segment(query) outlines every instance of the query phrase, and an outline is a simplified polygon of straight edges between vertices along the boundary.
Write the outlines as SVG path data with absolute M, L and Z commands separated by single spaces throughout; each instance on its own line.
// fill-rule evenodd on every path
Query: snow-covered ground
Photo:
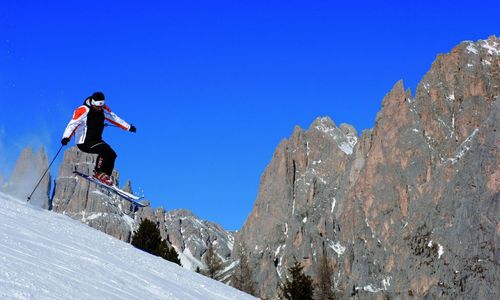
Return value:
M 255 298 L 223 284 L 136 249 L 130 245 L 104 234 L 68 217 L 30 206 L 21 200 L 0 192 L 0 299 L 172 299 L 223 299 L 234 300 Z

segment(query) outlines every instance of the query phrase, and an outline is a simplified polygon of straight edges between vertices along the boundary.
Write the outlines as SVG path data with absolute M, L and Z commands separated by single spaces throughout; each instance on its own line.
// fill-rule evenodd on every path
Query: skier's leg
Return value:
M 103 148 L 103 152 L 101 154 L 102 159 L 103 159 L 102 163 L 101 170 L 108 175 L 111 176 L 114 166 L 117 155 L 115 151 L 107 144 L 104 144 L 106 145 L 101 148 Z
M 82 151 L 88 153 L 95 154 L 99 154 L 96 160 L 95 171 L 97 173 L 101 173 L 103 172 L 110 176 L 114 167 L 115 160 L 117 156 L 114 150 L 107 144 L 103 141 L 100 142 L 87 144 L 86 143 L 82 144 L 78 144 L 78 148 Z

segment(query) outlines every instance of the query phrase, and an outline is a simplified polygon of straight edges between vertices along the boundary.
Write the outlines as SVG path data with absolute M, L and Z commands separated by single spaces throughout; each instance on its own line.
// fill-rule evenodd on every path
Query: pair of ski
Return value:
M 95 184 L 117 195 L 123 199 L 130 202 L 138 207 L 144 207 L 148 206 L 147 203 L 139 201 L 144 197 L 137 196 L 130 193 L 128 193 L 122 190 L 114 185 L 110 186 L 106 184 L 103 183 L 94 177 L 77 171 L 73 171 L 74 174 Z

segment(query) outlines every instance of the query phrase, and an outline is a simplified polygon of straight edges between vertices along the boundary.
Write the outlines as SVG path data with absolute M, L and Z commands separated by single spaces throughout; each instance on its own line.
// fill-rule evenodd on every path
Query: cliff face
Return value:
M 402 84 L 398 83 L 386 97 L 371 136 L 364 166 L 345 199 L 349 209 L 338 215 L 344 225 L 343 240 L 353 243 L 353 261 L 345 265 L 351 273 L 347 286 L 371 286 L 389 291 L 406 292 L 418 295 L 451 296 L 466 295 L 483 297 L 499 292 L 492 288 L 498 268 L 494 254 L 498 213 L 498 146 L 499 64 L 498 39 L 492 38 L 487 41 L 462 43 L 449 54 L 439 56 L 418 87 L 415 98 L 404 92 Z M 369 270 L 366 265 L 377 265 L 376 270 Z M 372 273 L 372 281 L 365 274 Z M 372 258 L 365 253 L 374 253 Z M 385 285 L 390 280 L 392 286 Z
M 53 201 L 53 211 L 65 214 L 75 219 L 80 220 L 88 225 L 124 241 L 129 241 L 134 227 L 134 218 L 132 205 L 109 192 L 85 180 L 74 175 L 72 171 L 76 170 L 86 174 L 92 174 L 95 163 L 96 155 L 87 154 L 79 151 L 75 146 L 65 151 L 63 162 L 60 167 L 59 175 L 56 180 L 56 186 Z M 114 171 L 113 175 L 116 179 L 120 178 L 118 172 Z
M 255 280 L 259 283 L 262 297 L 269 298 L 276 290 L 278 278 L 283 278 L 287 267 L 292 264 L 295 258 L 299 259 L 308 267 L 312 266 L 317 255 L 321 251 L 323 243 L 334 245 L 338 243 L 333 233 L 335 225 L 332 213 L 337 205 L 336 194 L 341 185 L 342 176 L 345 172 L 349 157 L 357 140 L 355 130 L 347 125 L 341 125 L 339 129 L 329 118 L 318 118 L 307 131 L 296 127 L 290 139 L 281 143 L 275 152 L 272 160 L 262 176 L 258 197 L 253 210 L 241 231 L 237 236 L 235 247 L 239 248 L 242 243 L 245 249 L 252 249 L 251 257 L 254 267 Z
M 188 210 L 173 210 L 165 213 L 163 225 L 167 240 L 176 248 L 179 253 L 183 254 L 181 257 L 181 262 L 184 267 L 194 271 L 198 268 L 205 269 L 204 257 L 208 249 L 208 245 L 212 244 L 214 250 L 221 259 L 225 266 L 229 265 L 234 242 L 234 234 L 225 230 L 217 224 L 205 220 L 201 220 Z
M 335 286 L 346 297 L 421 296 L 498 298 L 499 272 L 496 241 L 499 236 L 499 189 L 500 185 L 498 119 L 500 92 L 500 42 L 495 36 L 483 41 L 462 43 L 446 55 L 439 55 L 419 85 L 414 98 L 399 81 L 386 96 L 373 129 L 364 132 L 358 141 L 352 127 L 343 124 L 339 129 L 327 118 L 318 118 L 307 131 L 296 128 L 290 138 L 279 145 L 262 178 L 258 196 L 253 210 L 236 239 L 235 246 L 247 244 L 261 298 L 276 297 L 277 283 L 284 280 L 285 271 L 295 258 L 302 262 L 309 274 L 314 275 L 320 252 L 326 251 L 333 267 Z
M 2 184 L 0 179 L 0 187 L 3 186 L 3 190 L 22 199 L 27 199 L 31 192 L 35 187 L 49 165 L 47 156 L 44 147 L 41 147 L 36 154 L 30 146 L 21 151 L 21 153 L 17 161 L 12 174 L 8 181 Z M 51 183 L 51 179 L 50 174 L 47 173 L 43 178 L 40 184 L 31 197 L 30 204 L 46 209 L 49 207 L 49 195 Z

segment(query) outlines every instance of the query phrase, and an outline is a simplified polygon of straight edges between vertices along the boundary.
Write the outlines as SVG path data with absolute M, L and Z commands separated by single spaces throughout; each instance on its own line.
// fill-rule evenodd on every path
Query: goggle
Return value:
M 97 100 L 92 99 L 91 102 L 92 105 L 95 106 L 101 107 L 104 106 L 105 102 L 104 100 L 97 101 Z

